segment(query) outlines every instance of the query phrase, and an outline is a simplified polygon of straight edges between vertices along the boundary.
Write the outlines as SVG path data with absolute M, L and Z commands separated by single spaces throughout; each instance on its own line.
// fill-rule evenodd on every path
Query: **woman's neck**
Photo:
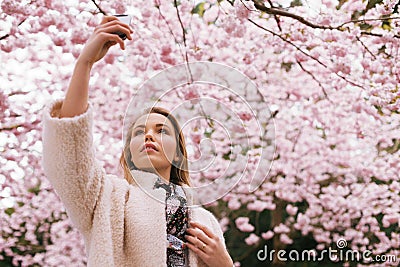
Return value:
M 161 178 L 165 183 L 169 184 L 170 180 L 170 168 L 168 168 L 166 169 L 148 169 L 144 169 L 144 171 L 147 171 L 155 174 Z

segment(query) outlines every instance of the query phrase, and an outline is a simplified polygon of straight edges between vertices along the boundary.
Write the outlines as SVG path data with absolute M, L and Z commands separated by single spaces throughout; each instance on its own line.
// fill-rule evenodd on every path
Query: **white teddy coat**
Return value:
M 59 118 L 59 112 L 63 101 L 56 101 L 45 108 L 43 116 L 43 165 L 45 173 L 61 199 L 73 224 L 82 234 L 84 238 L 87 257 L 88 261 L 87 265 L 95 267 L 129 266 L 152 267 L 166 266 L 166 254 L 167 246 L 165 210 L 165 191 L 161 188 L 151 189 L 157 176 L 151 173 L 138 170 L 131 172 L 139 185 L 130 185 L 125 179 L 105 174 L 104 169 L 100 167 L 95 158 L 92 130 L 93 120 L 93 109 L 90 103 L 87 112 L 72 118 Z M 192 207 L 189 211 L 189 218 L 206 226 L 225 243 L 222 231 L 215 217 L 208 211 L 200 207 Z M 206 264 L 189 249 L 189 266 L 206 266 Z M 186 189 L 189 204 L 193 199 L 186 187 Z

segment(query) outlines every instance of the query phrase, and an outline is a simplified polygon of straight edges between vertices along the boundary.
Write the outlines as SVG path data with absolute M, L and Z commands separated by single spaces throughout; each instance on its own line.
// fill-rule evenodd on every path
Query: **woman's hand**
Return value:
M 81 53 L 78 60 L 80 60 L 91 65 L 99 60 L 104 57 L 110 47 L 116 44 L 119 44 L 121 49 L 125 49 L 124 41 L 120 38 L 116 32 L 121 32 L 125 33 L 128 39 L 132 41 L 131 33 L 133 33 L 132 29 L 128 25 L 123 23 L 113 16 L 105 16 L 102 20 L 101 24 L 96 27 L 93 34 L 91 35 Z
M 132 40 L 131 33 L 133 32 L 128 25 L 123 23 L 113 16 L 105 16 L 102 20 L 101 24 L 95 28 L 94 33 L 90 36 L 77 61 L 74 70 L 66 96 L 61 108 L 60 114 L 60 118 L 77 116 L 85 112 L 88 106 L 88 96 L 90 73 L 92 67 L 94 63 L 104 57 L 110 47 L 118 43 L 120 44 L 121 50 L 125 48 L 123 40 L 114 32 L 121 32 L 125 33 L 128 39 Z
M 188 242 L 186 243 L 187 247 L 200 257 L 209 267 L 233 267 L 233 261 L 228 253 L 219 237 L 215 235 L 205 226 L 199 223 L 191 221 L 190 224 L 190 228 L 188 228 L 186 238 Z

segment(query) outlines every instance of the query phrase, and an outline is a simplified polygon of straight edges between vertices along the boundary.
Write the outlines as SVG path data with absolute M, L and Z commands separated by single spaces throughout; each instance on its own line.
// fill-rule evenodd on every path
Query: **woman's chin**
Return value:
M 146 171 L 148 172 L 152 172 L 155 173 L 156 171 L 157 170 L 153 167 L 142 167 L 137 169 L 141 170 Z

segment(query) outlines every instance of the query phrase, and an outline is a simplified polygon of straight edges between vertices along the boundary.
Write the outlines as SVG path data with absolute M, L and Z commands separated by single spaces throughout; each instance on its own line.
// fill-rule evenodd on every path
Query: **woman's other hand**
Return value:
M 214 235 L 207 227 L 199 223 L 191 221 L 190 226 L 187 231 L 187 235 L 185 236 L 188 242 L 186 243 L 187 247 L 200 257 L 209 267 L 233 267 L 233 262 L 231 258 L 224 245 L 218 236 Z
M 118 18 L 113 16 L 104 16 L 101 23 L 95 29 L 93 33 L 88 40 L 80 55 L 78 60 L 82 60 L 86 63 L 92 64 L 104 57 L 110 47 L 116 44 L 119 44 L 121 49 L 125 49 L 124 41 L 120 38 L 116 32 L 121 32 L 125 34 L 129 40 L 132 40 L 131 34 L 133 32 L 129 25 L 125 24 L 118 20 Z

